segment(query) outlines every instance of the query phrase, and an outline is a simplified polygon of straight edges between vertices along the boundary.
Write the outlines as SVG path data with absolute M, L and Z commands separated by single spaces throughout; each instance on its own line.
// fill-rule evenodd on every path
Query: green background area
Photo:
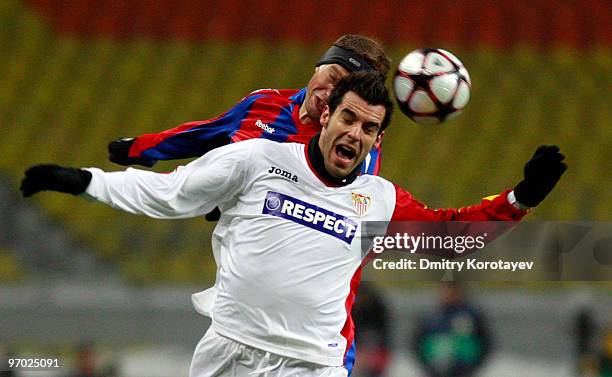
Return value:
M 108 170 L 121 170 L 107 160 L 106 144 L 115 138 L 157 132 L 191 121 L 210 118 L 224 112 L 252 90 L 263 88 L 299 88 L 305 85 L 313 71 L 313 64 L 332 40 L 309 43 L 278 42 L 273 44 L 255 40 L 230 41 L 189 41 L 136 38 L 121 40 L 97 36 L 85 38 L 54 32 L 42 16 L 19 1 L 0 1 L 0 132 L 0 171 L 10 179 L 9 185 L 16 189 L 25 168 L 35 163 L 48 162 L 74 166 L 96 166 Z M 382 175 L 401 185 L 431 207 L 455 207 L 477 203 L 482 198 L 513 186 L 521 179 L 523 165 L 540 143 L 560 144 L 570 167 L 555 191 L 528 218 L 552 220 L 610 220 L 612 211 L 611 114 L 612 55 L 606 45 L 580 49 L 554 47 L 545 49 L 518 44 L 504 50 L 478 46 L 441 46 L 455 53 L 469 69 L 473 83 L 471 99 L 466 111 L 458 119 L 436 126 L 423 126 L 413 123 L 398 110 L 384 140 Z M 137 283 L 170 282 L 187 283 L 213 280 L 215 268 L 210 249 L 210 235 L 214 225 L 202 219 L 163 221 L 129 215 L 74 197 L 44 193 L 34 199 L 44 212 L 66 226 L 77 238 L 95 247 L 101 257 L 117 263 L 130 281 Z M 402 42 L 387 44 L 394 66 L 410 51 L 423 46 Z M 179 162 L 159 162 L 155 171 L 171 171 Z

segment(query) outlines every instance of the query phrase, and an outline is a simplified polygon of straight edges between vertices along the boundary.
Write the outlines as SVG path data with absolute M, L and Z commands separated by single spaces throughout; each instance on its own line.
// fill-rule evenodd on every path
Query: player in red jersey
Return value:
M 121 165 L 138 164 L 151 167 L 157 160 L 168 160 L 198 157 L 217 147 L 231 143 L 254 138 L 265 138 L 280 142 L 295 142 L 306 143 L 321 129 L 319 119 L 327 103 L 328 98 L 336 83 L 351 72 L 358 71 L 376 71 L 386 78 L 390 65 L 390 60 L 378 42 L 365 36 L 348 34 L 340 37 L 315 65 L 315 70 L 306 88 L 299 90 L 287 90 L 265 89 L 255 91 L 246 96 L 236 105 L 221 116 L 208 120 L 185 123 L 175 128 L 158 133 L 142 135 L 136 138 L 124 138 L 109 143 L 110 160 Z M 375 148 L 364 165 L 362 173 L 377 174 L 380 166 L 380 148 Z

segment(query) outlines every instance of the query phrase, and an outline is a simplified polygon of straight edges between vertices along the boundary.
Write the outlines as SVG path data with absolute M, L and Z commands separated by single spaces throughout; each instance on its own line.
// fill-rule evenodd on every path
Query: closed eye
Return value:
M 342 110 L 342 114 L 344 118 L 349 118 L 354 119 L 356 118 L 356 114 L 351 110 L 346 108 Z
M 379 128 L 380 128 L 379 124 L 373 123 L 368 123 L 364 124 L 364 130 L 368 133 L 374 133 L 378 132 Z
M 349 116 L 344 116 L 342 119 L 345 124 L 352 124 L 354 120 L 354 118 Z

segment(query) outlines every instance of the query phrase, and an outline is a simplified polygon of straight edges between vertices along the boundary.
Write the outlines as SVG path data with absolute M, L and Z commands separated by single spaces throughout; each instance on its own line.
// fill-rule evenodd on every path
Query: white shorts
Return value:
M 194 353 L 190 369 L 189 377 L 328 377 L 347 377 L 347 370 L 341 366 L 324 366 L 300 360 L 289 358 L 271 353 L 239 343 L 218 334 L 210 327 L 197 345 Z

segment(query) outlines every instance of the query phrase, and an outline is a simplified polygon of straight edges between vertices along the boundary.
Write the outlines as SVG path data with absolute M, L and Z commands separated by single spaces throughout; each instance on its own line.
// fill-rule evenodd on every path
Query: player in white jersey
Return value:
M 134 169 L 109 173 L 94 168 L 77 169 L 48 165 L 35 166 L 27 171 L 21 189 L 26 197 L 42 190 L 52 190 L 87 196 L 122 210 L 157 218 L 181 218 L 203 215 L 218 205 L 223 215 L 214 231 L 220 250 L 218 292 L 213 306 L 211 327 L 196 347 L 190 377 L 263 375 L 270 376 L 347 376 L 344 358 L 352 342 L 352 324 L 348 315 L 358 281 L 364 256 L 359 234 L 362 221 L 421 220 L 519 220 L 527 212 L 526 207 L 539 203 L 552 189 L 566 168 L 556 147 L 541 147 L 526 166 L 524 180 L 516 187 L 478 205 L 459 209 L 435 210 L 427 208 L 399 187 L 380 177 L 358 174 L 360 166 L 371 149 L 379 145 L 390 120 L 392 107 L 381 76 L 361 71 L 340 81 L 321 117 L 322 131 L 308 145 L 272 142 L 262 139 L 251 140 L 219 148 L 169 174 L 161 174 Z

